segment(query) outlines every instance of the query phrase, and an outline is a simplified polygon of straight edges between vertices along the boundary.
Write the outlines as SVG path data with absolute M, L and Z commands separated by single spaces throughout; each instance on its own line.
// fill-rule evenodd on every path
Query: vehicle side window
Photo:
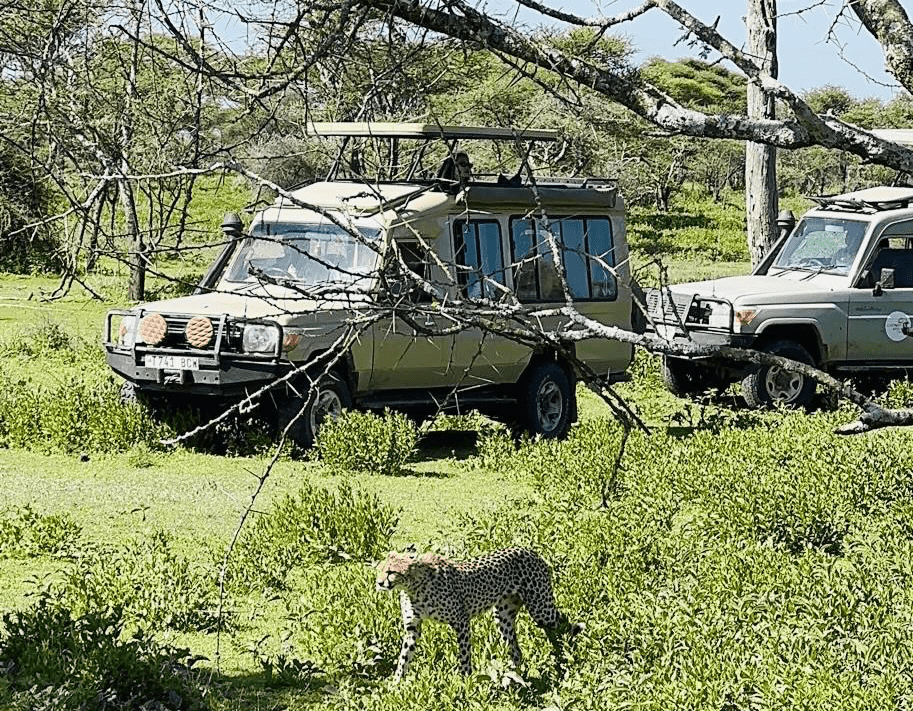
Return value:
M 880 281 L 882 269 L 894 269 L 894 288 L 913 288 L 913 240 L 907 237 L 890 237 L 881 240 L 871 265 L 865 286 L 874 286 L 875 282 Z
M 399 242 L 398 245 L 402 259 L 410 270 L 424 280 L 428 281 L 430 277 L 430 265 L 429 256 L 426 250 L 417 242 Z M 425 303 L 431 301 L 431 295 L 419 287 L 417 287 L 410 292 L 410 300 L 416 303 Z
M 493 220 L 460 220 L 455 223 L 455 252 L 458 266 L 463 267 L 459 271 L 459 279 L 464 295 L 468 298 L 496 298 L 501 294 L 493 282 L 505 285 L 504 268 L 500 224 Z
M 540 220 L 517 218 L 511 219 L 511 241 L 515 291 L 519 301 L 563 301 L 560 281 L 548 235 L 554 238 L 562 252 L 566 277 L 571 296 L 576 300 L 611 300 L 617 297 L 617 284 L 611 269 L 614 265 L 611 225 L 608 218 L 563 217 L 545 224 Z

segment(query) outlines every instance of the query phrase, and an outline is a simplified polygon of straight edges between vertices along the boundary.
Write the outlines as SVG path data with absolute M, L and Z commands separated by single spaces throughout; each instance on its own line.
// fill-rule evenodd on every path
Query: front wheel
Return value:
M 312 391 L 305 393 L 300 397 L 293 397 L 278 407 L 277 423 L 280 433 L 288 428 L 287 436 L 300 447 L 307 449 L 313 445 L 322 424 L 328 419 L 334 420 L 341 416 L 343 410 L 352 408 L 352 399 L 350 391 L 346 383 L 335 375 L 330 374 L 322 377 Z
M 667 390 L 678 397 L 686 397 L 700 394 L 709 389 L 713 386 L 710 370 L 685 359 L 677 358 L 670 356 L 663 356 L 661 369 L 662 381 Z
M 539 435 L 547 439 L 566 437 L 572 423 L 574 407 L 574 394 L 571 383 L 564 369 L 554 362 L 538 364 L 529 374 L 525 381 L 521 394 L 522 400 L 521 405 L 524 427 L 531 435 Z
M 808 377 L 776 366 L 762 365 L 742 380 L 742 394 L 750 408 L 759 408 L 778 402 L 791 407 L 805 407 L 810 403 L 815 393 L 816 385 L 815 381 Z M 783 340 L 771 343 L 763 348 L 763 352 L 797 361 L 810 366 L 816 365 L 811 356 L 804 347 L 792 341 Z

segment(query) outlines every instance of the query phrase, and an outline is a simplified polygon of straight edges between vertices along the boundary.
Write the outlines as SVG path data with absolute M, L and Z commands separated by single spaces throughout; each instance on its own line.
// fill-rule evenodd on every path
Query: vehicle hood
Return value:
M 669 289 L 675 294 L 708 296 L 745 303 L 757 304 L 776 303 L 788 301 L 835 290 L 844 285 L 847 277 L 830 274 L 792 271 L 773 276 L 752 275 L 728 277 L 719 279 L 670 285 Z
M 145 311 L 216 317 L 226 314 L 235 318 L 288 320 L 292 315 L 341 308 L 351 305 L 351 302 L 345 303 L 309 298 L 294 290 L 274 285 L 240 291 L 223 291 L 193 295 L 141 304 L 135 308 Z

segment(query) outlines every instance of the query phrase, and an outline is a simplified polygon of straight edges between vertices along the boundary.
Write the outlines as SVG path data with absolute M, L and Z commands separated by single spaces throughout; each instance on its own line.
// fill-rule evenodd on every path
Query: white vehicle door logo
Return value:
M 905 313 L 898 311 L 894 311 L 887 316 L 885 324 L 885 331 L 887 335 L 892 341 L 897 342 L 903 341 L 909 334 L 912 326 L 910 317 Z

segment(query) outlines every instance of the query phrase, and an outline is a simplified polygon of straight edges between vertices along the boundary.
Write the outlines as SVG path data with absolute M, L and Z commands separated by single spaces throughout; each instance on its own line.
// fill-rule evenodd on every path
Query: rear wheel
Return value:
M 570 380 L 562 367 L 552 361 L 535 366 L 524 382 L 521 395 L 521 406 L 524 429 L 534 435 L 539 435 L 546 439 L 566 437 L 573 420 L 574 404 L 574 392 Z
M 755 408 L 763 407 L 778 402 L 791 407 L 805 407 L 810 403 L 815 393 L 816 385 L 815 381 L 808 377 L 776 366 L 762 365 L 742 380 L 742 388 L 743 396 L 749 406 Z M 804 347 L 792 341 L 782 340 L 770 343 L 763 348 L 763 352 L 797 361 L 814 367 L 814 360 Z
M 327 419 L 337 420 L 344 410 L 352 407 L 351 393 L 346 383 L 335 375 L 330 374 L 322 377 L 313 392 L 304 393 L 301 397 L 293 397 L 279 406 L 277 422 L 280 433 L 288 428 L 288 437 L 302 448 L 309 448 L 313 445 L 320 428 Z

